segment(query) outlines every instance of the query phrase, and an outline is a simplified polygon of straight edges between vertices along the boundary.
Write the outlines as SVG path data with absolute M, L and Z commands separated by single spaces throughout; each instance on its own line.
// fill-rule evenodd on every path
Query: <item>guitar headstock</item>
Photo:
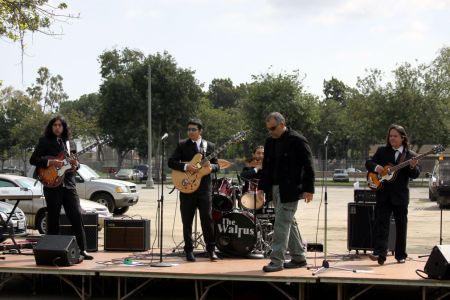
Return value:
M 434 145 L 433 150 L 432 148 L 434 154 L 438 154 L 445 151 L 445 148 L 441 145 L 440 144 L 435 146 Z
M 244 141 L 248 132 L 248 130 L 243 130 L 245 131 L 240 131 L 233 135 L 230 140 L 231 142 L 236 143 Z

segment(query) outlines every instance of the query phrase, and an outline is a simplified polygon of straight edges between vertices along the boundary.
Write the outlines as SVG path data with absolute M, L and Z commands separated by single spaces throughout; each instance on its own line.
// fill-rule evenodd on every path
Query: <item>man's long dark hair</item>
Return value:
M 407 149 L 409 148 L 409 140 L 406 131 L 403 126 L 402 126 L 395 124 L 391 124 L 387 132 L 386 142 L 386 146 L 391 146 L 389 140 L 389 135 L 391 130 L 394 129 L 398 132 L 403 139 L 402 144 L 406 150 Z
M 50 120 L 45 129 L 44 134 L 47 138 L 54 138 L 55 136 L 52 129 L 53 125 L 57 120 L 61 121 L 61 123 L 63 127 L 63 131 L 61 137 L 64 141 L 66 141 L 70 138 L 71 134 L 70 129 L 65 119 L 62 115 L 57 115 Z

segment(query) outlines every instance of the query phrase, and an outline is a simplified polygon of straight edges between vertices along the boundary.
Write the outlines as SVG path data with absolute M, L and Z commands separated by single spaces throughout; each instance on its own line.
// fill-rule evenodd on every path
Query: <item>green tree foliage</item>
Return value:
M 41 105 L 43 112 L 47 112 L 54 113 L 58 111 L 61 104 L 68 99 L 68 95 L 64 91 L 62 83 L 63 79 L 61 75 L 55 75 L 54 77 L 46 67 L 41 67 L 38 71 L 38 76 L 36 79 L 36 83 L 31 86 L 27 89 L 27 93 Z
M 303 91 L 303 86 L 301 81 L 297 72 L 290 74 L 264 74 L 253 76 L 253 82 L 248 85 L 248 97 L 242 102 L 243 117 L 246 121 L 246 125 L 251 131 L 248 141 L 252 146 L 264 143 L 267 136 L 267 130 L 265 126 L 265 118 L 271 112 L 278 111 L 286 117 L 289 126 L 301 132 L 310 139 L 318 135 L 317 126 L 319 119 L 319 110 L 317 97 Z
M 142 158 L 147 155 L 148 85 L 148 67 L 151 66 L 152 114 L 152 136 L 159 136 L 164 132 L 168 132 L 173 141 L 185 127 L 188 118 L 194 116 L 198 110 L 199 101 L 201 94 L 201 89 L 197 81 L 194 77 L 194 71 L 178 67 L 174 58 L 167 52 L 146 56 L 139 51 L 125 48 L 121 51 L 117 50 L 105 51 L 99 58 L 101 65 L 101 73 L 104 80 L 100 89 L 100 107 L 99 122 L 104 132 L 111 135 L 113 140 L 111 144 L 119 153 L 119 168 L 125 155 L 132 149 L 137 149 Z
M 241 97 L 239 89 L 234 87 L 232 80 L 228 78 L 226 79 L 213 79 L 210 85 L 207 93 L 208 97 L 212 103 L 214 108 L 230 108 L 234 107 L 238 104 Z

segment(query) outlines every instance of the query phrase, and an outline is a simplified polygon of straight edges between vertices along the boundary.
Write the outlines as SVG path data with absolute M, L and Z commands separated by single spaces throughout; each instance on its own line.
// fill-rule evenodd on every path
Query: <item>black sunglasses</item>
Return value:
M 274 126 L 268 128 L 269 131 L 273 131 L 280 125 L 278 124 Z
M 193 128 L 187 128 L 187 131 L 190 132 L 194 132 L 198 131 L 198 128 L 197 128 L 191 127 Z

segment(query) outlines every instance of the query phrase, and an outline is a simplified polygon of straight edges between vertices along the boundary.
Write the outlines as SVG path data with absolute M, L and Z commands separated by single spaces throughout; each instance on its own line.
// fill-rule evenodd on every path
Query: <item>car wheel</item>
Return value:
M 122 215 L 128 211 L 129 210 L 129 206 L 125 206 L 127 207 L 119 207 L 114 209 L 114 214 L 121 215 Z
M 114 200 L 111 195 L 110 195 L 106 193 L 98 193 L 91 199 L 94 201 L 107 207 L 110 212 L 113 213 L 115 208 L 115 205 Z
M 1 237 L 0 238 L 0 243 L 4 242 L 7 238 Z
M 35 221 L 35 227 L 41 235 L 42 234 L 46 234 L 47 230 L 47 215 L 45 210 L 41 210 L 37 215 Z

